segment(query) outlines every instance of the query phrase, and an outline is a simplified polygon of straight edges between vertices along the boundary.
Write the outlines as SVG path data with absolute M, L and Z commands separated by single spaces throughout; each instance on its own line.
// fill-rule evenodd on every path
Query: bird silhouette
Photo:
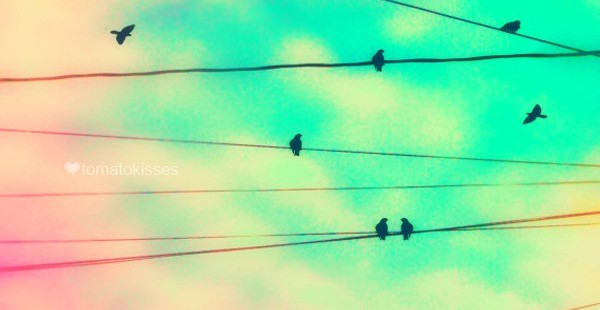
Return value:
M 112 34 L 116 34 L 116 39 L 120 46 L 121 45 L 125 42 L 126 37 L 131 36 L 131 32 L 132 32 L 135 26 L 136 25 L 130 25 L 125 27 L 120 31 L 111 31 Z
M 388 226 L 386 222 L 389 220 L 386 218 L 382 218 L 379 223 L 375 226 L 375 228 L 380 240 L 385 240 L 385 239 L 388 234 Z
M 385 50 L 381 49 L 376 52 L 376 53 L 372 58 L 372 62 L 377 72 L 382 72 L 382 68 L 385 62 L 383 54 Z
M 300 155 L 300 151 L 302 148 L 302 141 L 299 139 L 303 136 L 300 134 L 296 134 L 289 144 L 295 157 Z
M 401 219 L 402 223 L 401 228 L 401 232 L 403 236 L 403 240 L 409 240 L 410 237 L 413 232 L 414 228 L 412 224 L 405 218 L 403 218 Z
M 516 33 L 520 28 L 520 21 L 516 20 L 516 21 L 506 23 L 505 25 L 500 28 L 500 30 L 511 33 Z
M 536 104 L 532 111 L 532 112 L 526 114 L 528 115 L 523 122 L 523 124 L 527 124 L 532 122 L 538 118 L 547 118 L 547 115 L 545 115 L 541 114 L 542 111 L 540 106 L 538 105 L 540 104 Z

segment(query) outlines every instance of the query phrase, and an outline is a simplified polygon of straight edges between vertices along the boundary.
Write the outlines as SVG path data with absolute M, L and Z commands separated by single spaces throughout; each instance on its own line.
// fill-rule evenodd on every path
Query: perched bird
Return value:
M 413 232 L 414 228 L 412 224 L 405 218 L 402 218 L 401 221 L 402 221 L 401 230 L 402 235 L 404 240 L 409 240 L 410 237 Z
M 302 148 L 302 141 L 299 139 L 303 136 L 300 134 L 296 134 L 294 138 L 291 140 L 289 144 L 294 156 L 299 156 L 300 152 L 300 151 Z
M 542 114 L 541 113 L 541 107 L 537 104 L 536 104 L 531 113 L 527 113 L 528 116 L 526 118 L 523 122 L 523 124 L 527 124 L 532 122 L 538 118 L 538 117 L 543 118 L 547 118 L 547 116 Z
M 118 31 L 111 31 L 112 34 L 116 34 L 116 39 L 119 44 L 119 45 L 123 44 L 126 38 L 126 37 L 131 36 L 131 32 L 132 32 L 135 26 L 136 25 L 131 25 L 124 27 L 120 32 Z
M 377 72 L 382 72 L 382 68 L 385 62 L 383 54 L 385 50 L 381 49 L 376 52 L 376 53 L 372 58 L 372 62 Z
M 517 21 L 510 22 L 501 27 L 500 30 L 511 33 L 516 33 L 520 28 L 520 21 L 516 20 Z
M 388 234 L 388 226 L 386 222 L 389 220 L 386 218 L 382 218 L 379 223 L 375 226 L 376 231 L 378 235 L 381 240 L 385 240 L 385 239 Z

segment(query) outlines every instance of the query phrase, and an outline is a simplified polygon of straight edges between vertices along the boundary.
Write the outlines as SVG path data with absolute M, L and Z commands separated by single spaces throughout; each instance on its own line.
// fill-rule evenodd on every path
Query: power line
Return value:
M 457 230 L 470 229 L 482 227 L 495 226 L 516 224 L 534 222 L 554 220 L 567 218 L 584 217 L 589 216 L 600 215 L 600 210 L 585 212 L 556 215 L 553 215 L 540 217 L 520 219 L 509 220 L 479 224 L 452 227 L 450 228 L 435 229 L 431 230 L 426 230 L 418 231 L 421 233 L 429 232 L 446 231 L 452 231 Z
M 184 139 L 164 138 L 118 135 L 86 133 L 55 131 L 33 130 L 9 128 L 0 128 L 0 132 L 19 133 L 47 135 L 110 139 L 146 141 L 171 143 L 192 144 L 220 146 L 253 148 L 276 149 L 289 151 L 289 147 L 273 145 L 223 142 Z M 600 164 L 559 162 L 525 160 L 505 159 L 489 158 L 454 156 L 389 152 L 370 151 L 358 150 L 350 150 L 319 148 L 312 148 L 303 148 L 303 151 L 309 151 L 335 153 L 401 157 L 417 158 L 438 159 L 487 162 L 521 164 L 545 165 L 596 168 L 600 168 Z
M 451 15 L 435 11 L 425 8 L 413 5 L 398 1 L 392 0 L 382 0 L 382 1 L 406 7 L 418 10 L 440 16 L 452 19 L 471 24 L 490 29 L 513 35 L 532 40 L 557 47 L 573 51 L 584 52 L 583 50 L 558 43 L 514 32 L 507 32 L 500 29 L 500 28 L 478 22 Z
M 72 261 L 41 264 L 21 265 L 0 267 L 0 273 L 62 268 L 80 267 L 125 262 L 137 261 L 154 259 L 195 255 L 245 251 L 274 248 L 304 245 L 337 242 L 373 238 L 377 237 L 376 233 L 367 235 L 354 236 L 339 238 L 316 240 L 297 242 L 272 244 L 264 245 L 216 249 L 208 250 L 168 253 L 138 256 L 122 257 L 103 259 Z M 414 231 L 413 234 L 424 233 L 454 231 L 469 228 L 474 228 L 541 221 L 597 215 L 600 214 L 600 210 L 587 212 L 556 215 L 532 218 L 509 220 L 451 227 Z M 400 233 L 392 233 L 390 236 L 400 235 Z
M 205 73 L 219 73 L 238 72 L 263 71 L 298 68 L 325 68 L 348 67 L 373 66 L 371 61 L 364 61 L 360 62 L 330 63 L 312 63 L 282 64 L 247 67 L 217 68 L 205 68 L 173 69 L 125 73 L 94 73 L 72 74 L 53 76 L 16 78 L 8 77 L 0 78 L 0 82 L 25 82 L 48 81 L 87 78 L 96 78 L 103 77 L 108 78 L 129 77 L 150 76 L 170 74 Z M 574 53 L 533 53 L 490 55 L 469 57 L 439 58 L 414 58 L 394 60 L 386 60 L 384 64 L 419 63 L 434 63 L 463 62 L 480 61 L 498 59 L 521 58 L 545 58 L 578 57 L 596 55 L 600 54 L 600 51 L 586 51 Z
M 172 237 L 160 237 L 138 238 L 121 238 L 85 239 L 58 239 L 36 240 L 0 240 L 0 244 L 26 244 L 49 243 L 83 243 L 106 242 L 125 242 L 148 241 L 165 241 L 188 240 L 220 239 L 251 238 L 276 237 L 293 237 L 316 236 L 348 235 L 372 234 L 372 231 L 366 232 L 356 231 L 358 232 L 319 232 L 297 233 L 267 234 L 261 234 L 231 235 L 209 236 Z
M 151 195 L 180 194 L 206 194 L 229 193 L 263 193 L 286 192 L 306 192 L 329 191 L 355 191 L 378 190 L 400 190 L 423 189 L 462 188 L 514 187 L 529 186 L 551 186 L 574 185 L 581 185 L 600 184 L 600 180 L 580 180 L 578 181 L 535 182 L 494 183 L 445 184 L 423 185 L 372 186 L 360 187 L 317 187 L 295 188 L 266 188 L 244 189 L 205 189 L 183 190 L 136 191 L 95 192 L 57 192 L 0 194 L 0 198 L 31 198 L 54 197 L 91 196 Z
M 574 308 L 567 309 L 570 310 L 577 310 L 590 308 L 596 306 L 600 306 L 600 302 L 598 303 L 596 303 L 587 305 Z
M 91 239 L 41 239 L 19 240 L 0 240 L 0 244 L 36 244 L 69 243 L 128 242 L 163 241 L 197 240 L 216 239 L 254 238 L 273 237 L 296 237 L 319 236 L 344 235 L 363 235 L 372 234 L 374 231 L 358 231 L 354 232 L 322 232 L 300 233 L 267 234 L 241 235 L 230 235 L 208 236 L 172 237 L 158 237 L 136 238 L 113 238 Z M 473 228 L 457 229 L 457 231 L 497 230 L 539 229 L 546 228 L 558 228 L 581 227 L 600 226 L 600 222 L 595 223 L 558 224 L 550 225 L 539 225 L 521 226 L 499 227 L 491 227 Z
M 585 227 L 600 226 L 600 222 L 596 223 L 587 223 L 565 224 L 543 225 L 518 226 L 496 227 L 491 227 L 473 228 L 463 229 L 459 230 L 459 231 L 490 230 L 508 230 L 531 229 L 555 228 Z

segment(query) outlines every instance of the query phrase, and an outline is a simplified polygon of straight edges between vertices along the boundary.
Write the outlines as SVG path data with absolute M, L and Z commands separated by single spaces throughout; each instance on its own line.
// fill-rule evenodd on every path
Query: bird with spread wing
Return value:
M 116 39 L 120 46 L 121 45 L 125 42 L 126 37 L 131 36 L 131 32 L 132 32 L 135 26 L 136 25 L 130 25 L 125 27 L 120 31 L 111 31 L 112 34 L 116 34 Z
M 540 113 L 542 112 L 541 108 L 539 104 L 536 104 L 532 111 L 532 112 L 526 114 L 528 115 L 524 121 L 523 120 L 523 124 L 527 124 L 532 122 L 538 118 L 547 118 L 547 116 Z

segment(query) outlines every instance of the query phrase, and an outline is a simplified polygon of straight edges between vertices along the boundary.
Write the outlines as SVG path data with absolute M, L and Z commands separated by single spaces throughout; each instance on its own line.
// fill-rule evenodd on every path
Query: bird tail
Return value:
M 547 118 L 547 115 L 539 115 L 540 118 Z
M 113 34 L 117 34 L 118 36 L 119 32 L 118 31 L 114 31 L 114 30 L 109 33 Z

